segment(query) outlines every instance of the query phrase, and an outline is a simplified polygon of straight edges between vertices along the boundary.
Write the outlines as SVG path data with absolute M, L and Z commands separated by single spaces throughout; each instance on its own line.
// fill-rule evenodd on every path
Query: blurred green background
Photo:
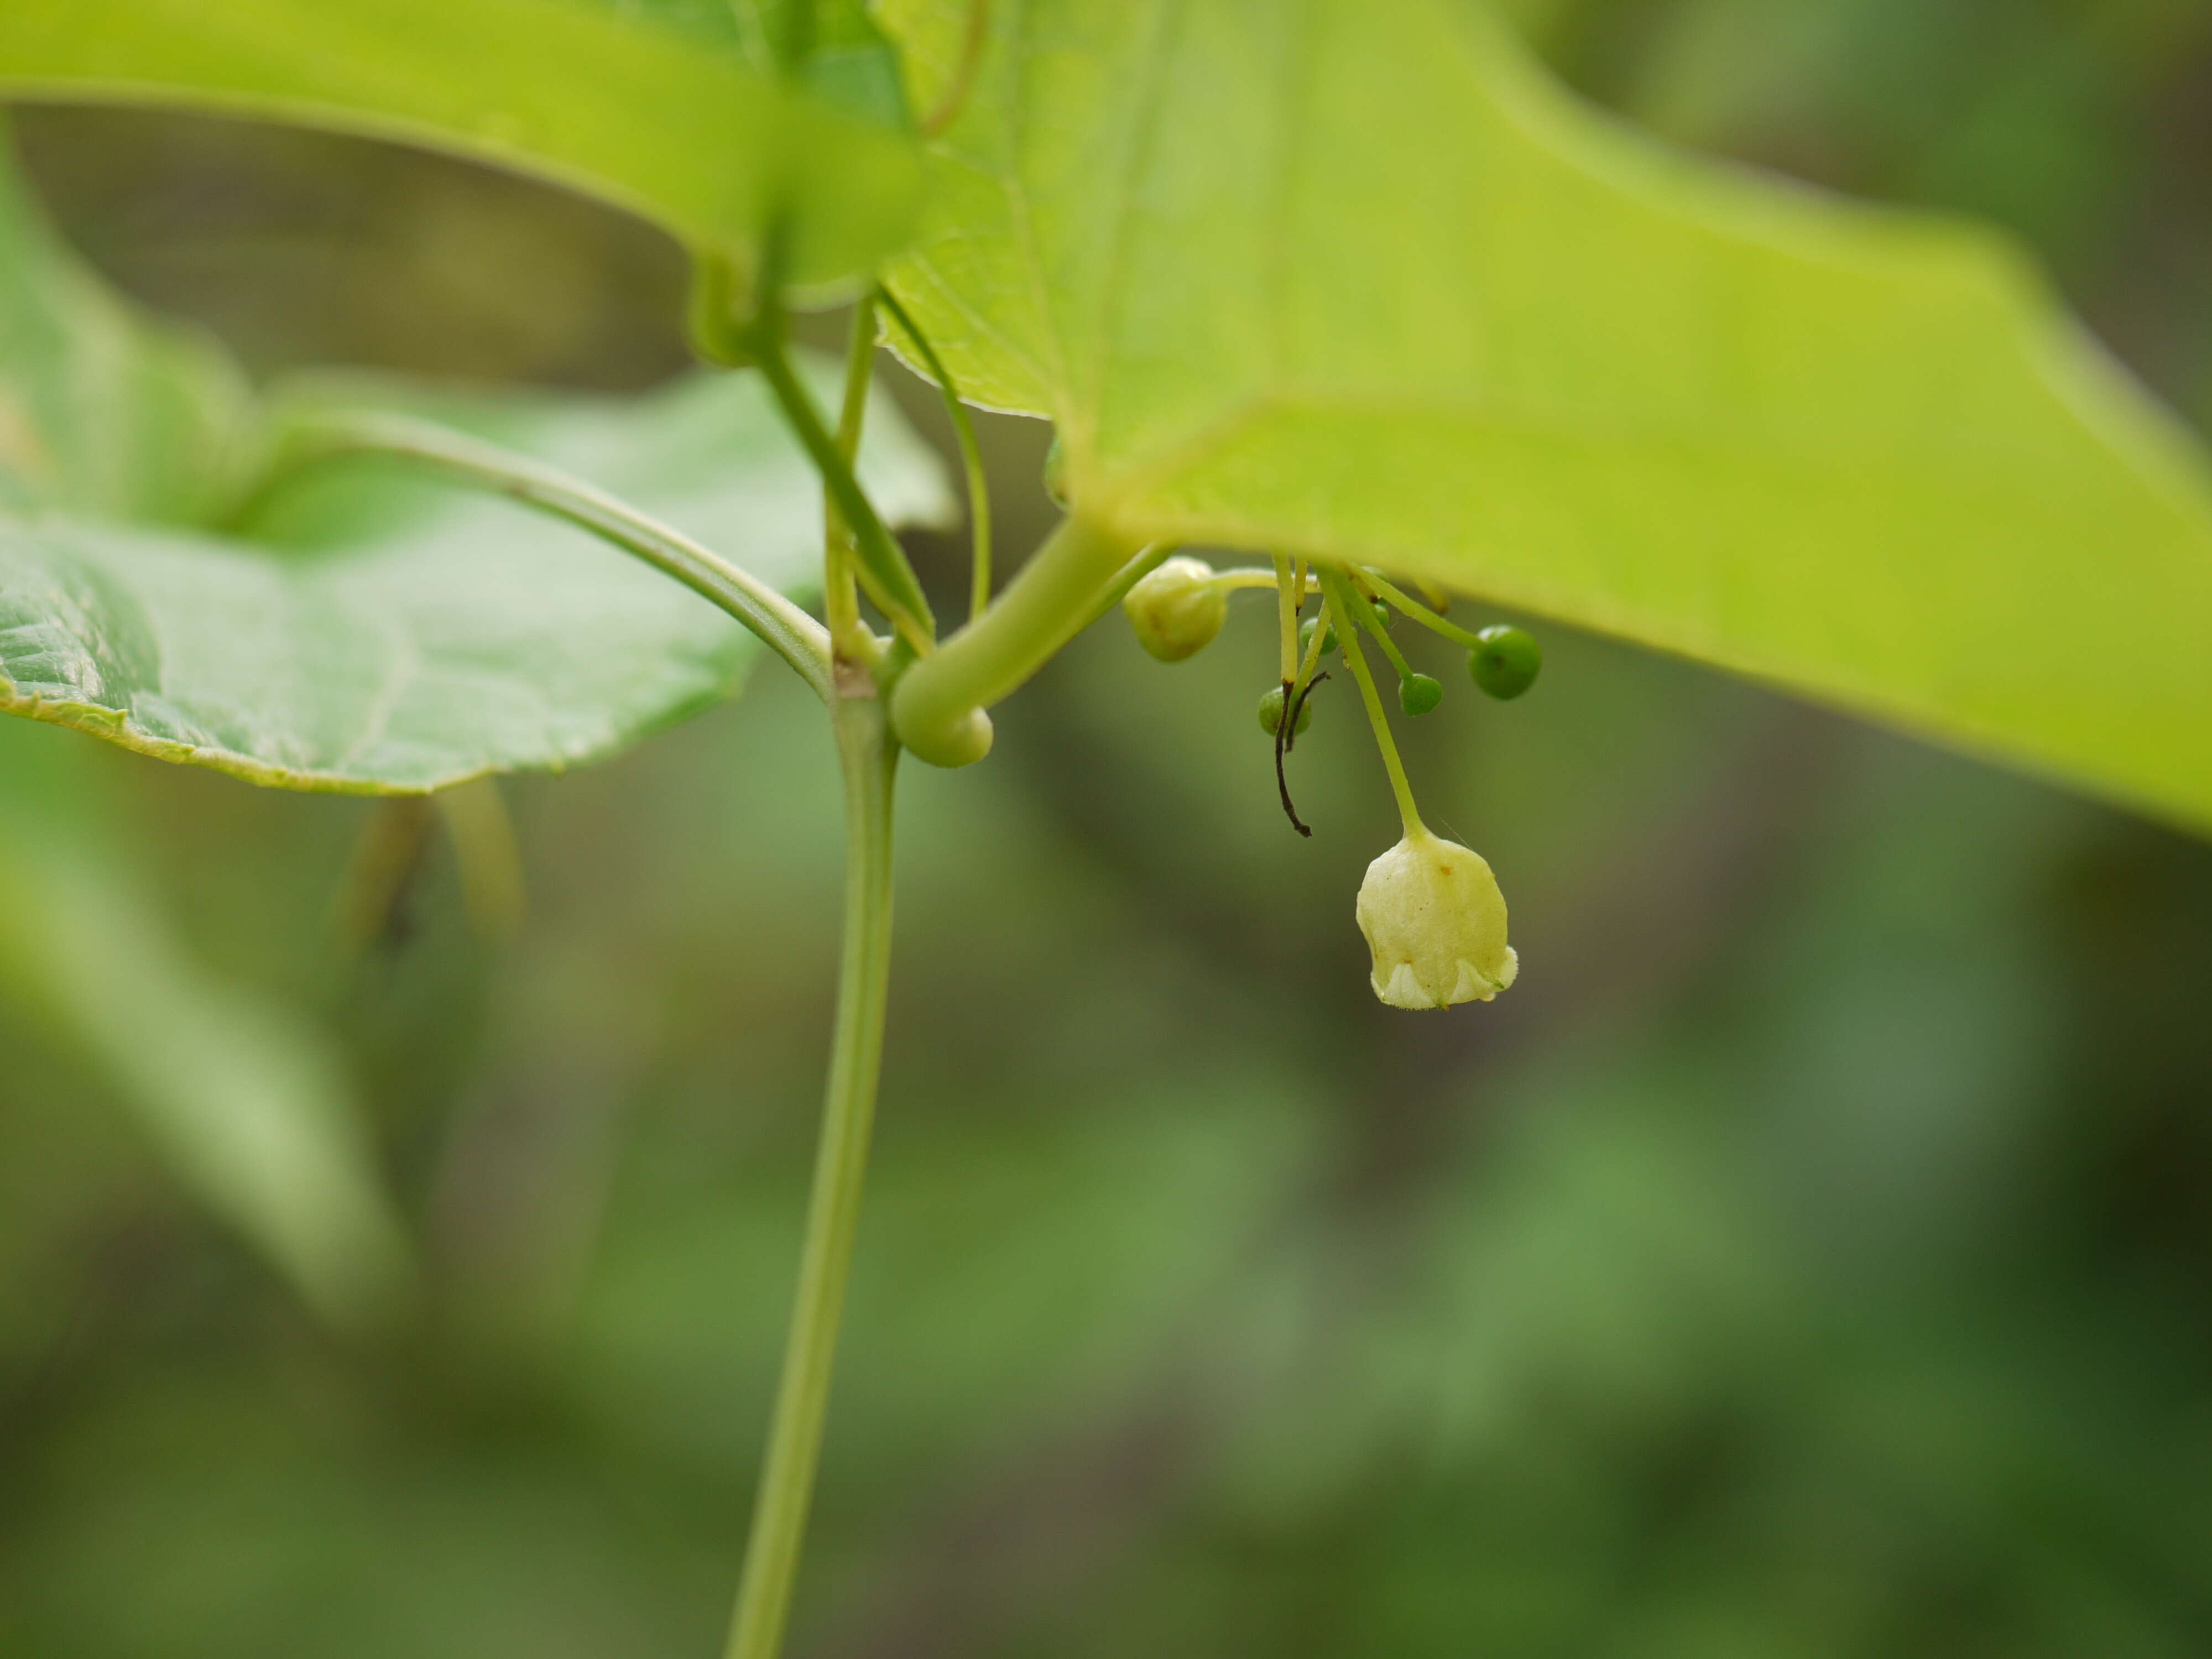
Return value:
M 1387 789 L 1348 691 L 1332 684 L 1292 769 L 1311 843 L 1284 825 L 1251 705 L 1274 671 L 1263 600 L 1216 647 L 1164 670 L 1109 618 L 1000 713 L 998 752 L 970 774 L 906 774 L 899 939 L 881 1135 L 793 1653 L 814 1659 L 1248 1656 L 2173 1656 L 2212 1652 L 2212 849 L 2133 818 L 1708 674 L 1545 624 L 1547 679 L 1510 707 L 1474 698 L 1449 656 L 1408 650 L 1460 692 L 1406 736 L 1431 820 L 1486 853 L 1506 887 L 1524 976 L 1499 1002 L 1425 1017 L 1378 1008 L 1350 911 L 1362 867 L 1397 834 Z M 509 784 L 530 908 L 504 942 L 471 931 L 452 842 L 434 834 L 365 946 L 338 926 L 372 805 L 268 793 L 15 721 L 0 725 L 0 828 L 90 860 L 185 943 L 175 972 L 327 1040 L 367 1109 L 422 1261 L 425 1310 L 384 1337 L 341 1338 L 177 1181 L 101 1060 L 13 973 L 0 997 L 0 1652 L 50 1659 L 706 1656 L 720 1642 L 793 1267 L 834 969 L 839 833 L 820 712 L 768 667 L 744 699 L 594 771 Z M 1520 0 L 1530 36 L 1577 86 L 1674 139 L 1852 191 L 1992 216 L 2033 243 L 2113 349 L 2203 428 L 2212 424 L 2212 7 L 2186 0 Z M 129 291 L 217 330 L 258 368 L 328 361 L 574 386 L 643 387 L 681 362 L 676 255 L 633 225 L 514 180 L 368 144 L 148 115 L 26 110 L 20 143 L 70 237 Z M 986 423 L 1008 548 L 1042 532 L 1041 427 Z M 916 556 L 956 611 L 962 544 L 921 538 Z M 118 1044 L 161 1065 L 174 1032 L 131 1010 Z M 944 434 L 927 389 L 888 368 L 919 424 Z M 2064 674 L 2074 641 L 2021 640 Z

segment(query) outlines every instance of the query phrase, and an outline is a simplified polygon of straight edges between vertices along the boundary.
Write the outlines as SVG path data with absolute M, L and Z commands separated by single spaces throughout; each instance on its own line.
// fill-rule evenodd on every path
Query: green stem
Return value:
M 799 1279 L 775 1403 L 726 1659 L 775 1659 L 787 1626 L 818 1461 L 841 1318 L 852 1258 L 880 1068 L 888 984 L 892 896 L 892 798 L 898 747 L 888 733 L 882 702 L 872 695 L 840 696 L 831 701 L 846 799 L 847 863 L 843 946 L 830 1072 Z
M 1358 641 L 1358 631 L 1353 608 L 1360 603 L 1341 574 L 1334 570 L 1325 570 L 1322 576 L 1328 603 L 1347 662 L 1358 684 L 1400 807 L 1404 832 L 1411 837 L 1425 830 L 1378 694 Z
M 1360 625 L 1370 634 L 1401 681 L 1410 680 L 1414 672 L 1370 605 L 1363 600 L 1355 606 Z
M 963 465 L 972 528 L 971 621 L 988 607 L 992 593 L 992 519 L 987 475 L 970 416 L 955 384 L 932 343 L 888 288 L 876 289 L 882 306 L 908 339 L 939 386 L 955 432 Z
M 748 331 L 747 343 L 791 428 L 811 458 L 840 514 L 851 530 L 863 580 L 890 622 L 918 652 L 927 653 L 934 643 L 934 617 L 907 557 L 883 523 L 792 367 L 776 328 L 764 324 Z
M 1069 635 L 1082 633 L 1120 605 L 1137 583 L 1177 551 L 1175 544 L 1158 544 L 1140 551 L 1127 562 L 1097 597 L 1079 626 Z
M 1137 549 L 1129 541 L 1080 514 L 1066 519 L 986 612 L 946 640 L 934 653 L 916 662 L 899 678 L 891 702 L 892 725 L 901 742 L 930 763 L 957 765 L 981 757 L 963 738 L 975 714 L 1013 691 L 1091 619 L 1097 599 L 1130 562 Z
M 1361 578 L 1370 585 L 1395 608 L 1419 623 L 1469 648 L 1480 648 L 1482 641 L 1473 633 L 1447 621 L 1426 605 L 1408 596 L 1370 568 L 1362 568 Z
M 255 493 L 230 516 L 234 524 L 245 523 L 296 472 L 325 461 L 346 458 L 381 458 L 401 460 L 500 494 L 589 531 L 678 580 L 739 621 L 780 655 L 826 701 L 832 692 L 829 637 L 821 624 L 781 593 L 691 539 L 605 492 L 543 464 L 414 418 L 368 411 L 299 416 L 286 434 L 285 447 Z
M 1211 586 L 1224 592 L 1265 589 L 1286 589 L 1291 579 L 1286 567 L 1281 574 L 1255 568 L 1237 568 L 1220 572 L 1212 580 Z M 1310 581 L 1306 592 L 1312 592 L 1317 590 Z
M 858 659 L 867 654 L 854 576 L 851 532 L 830 489 L 824 484 L 824 613 L 834 646 L 841 653 Z M 836 440 L 838 451 L 849 462 L 857 454 L 866 406 L 875 343 L 874 307 L 871 297 L 865 295 L 854 307 L 848 349 L 845 382 Z

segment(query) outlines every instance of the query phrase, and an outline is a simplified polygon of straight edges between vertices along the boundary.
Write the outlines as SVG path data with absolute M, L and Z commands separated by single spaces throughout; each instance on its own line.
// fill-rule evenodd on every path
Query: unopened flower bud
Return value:
M 1355 914 L 1374 957 L 1371 981 L 1376 994 L 1386 1005 L 1411 1009 L 1437 1008 L 1492 998 L 1514 983 L 1518 957 L 1507 943 L 1507 908 L 1491 868 L 1481 857 L 1465 847 L 1417 829 L 1370 864 L 1358 895 Z
M 1187 556 L 1170 558 L 1135 584 L 1123 600 L 1123 608 L 1143 647 L 1159 661 L 1176 662 L 1190 657 L 1212 641 L 1226 622 L 1227 594 L 1214 583 L 1215 571 L 1204 562 Z

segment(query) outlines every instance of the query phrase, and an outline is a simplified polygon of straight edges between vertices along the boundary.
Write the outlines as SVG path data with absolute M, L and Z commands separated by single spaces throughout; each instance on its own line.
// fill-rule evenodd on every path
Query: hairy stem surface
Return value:
M 845 795 L 847 870 L 842 957 L 825 1103 L 800 1267 L 781 1373 L 726 1659 L 775 1659 L 787 1621 L 823 1436 L 838 1333 L 853 1253 L 879 1074 L 887 994 L 892 899 L 892 795 L 898 748 L 888 732 L 884 706 L 871 695 L 834 696 L 832 705 Z

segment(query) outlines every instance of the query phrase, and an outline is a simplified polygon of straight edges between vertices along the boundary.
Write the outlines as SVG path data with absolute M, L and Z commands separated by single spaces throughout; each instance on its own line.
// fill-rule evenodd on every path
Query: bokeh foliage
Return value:
M 986 769 L 908 778 L 899 953 L 883 1136 L 797 1649 L 810 1655 L 1460 1654 L 2193 1656 L 2212 1641 L 2212 858 L 2195 842 L 1674 664 L 1551 630 L 1546 682 L 1509 709 L 1459 696 L 1408 734 L 1434 814 L 1499 870 L 1528 971 L 1498 1004 L 1419 1021 L 1373 1006 L 1350 902 L 1361 866 L 1395 831 L 1350 697 L 1328 702 L 1293 763 L 1314 843 L 1284 828 L 1249 706 L 1272 672 L 1272 634 L 1250 599 L 1223 645 L 1172 670 L 1102 628 L 1005 709 Z M 363 1347 L 326 1336 L 279 1279 L 179 1193 L 102 1079 L 27 1003 L 8 1004 L 0 1132 L 0 1650 L 84 1656 L 705 1653 L 720 1629 L 793 1257 L 834 952 L 835 788 L 812 704 L 764 675 L 757 695 L 601 769 L 514 787 L 533 914 L 503 953 L 467 934 L 451 852 L 436 843 L 375 948 L 346 959 L 322 926 L 369 806 L 258 792 L 27 725 L 0 726 L 0 777 L 19 805 L 96 819 L 206 973 L 326 1027 L 374 1115 L 432 1298 L 420 1330 Z M 1814 0 L 1796 6 L 1528 0 L 1522 21 L 1575 82 L 1682 139 L 1874 194 L 1992 212 L 2034 240 L 2108 339 L 2200 425 L 2212 416 L 2212 31 L 2191 6 Z M 144 296 L 216 323 L 258 369 L 319 360 L 592 386 L 639 385 L 675 363 L 673 258 L 618 223 L 460 168 L 345 143 L 131 117 L 28 118 L 31 157 L 76 240 Z M 1039 527 L 1037 428 L 991 429 L 1014 546 Z M 957 545 L 920 543 L 945 593 L 960 587 Z

